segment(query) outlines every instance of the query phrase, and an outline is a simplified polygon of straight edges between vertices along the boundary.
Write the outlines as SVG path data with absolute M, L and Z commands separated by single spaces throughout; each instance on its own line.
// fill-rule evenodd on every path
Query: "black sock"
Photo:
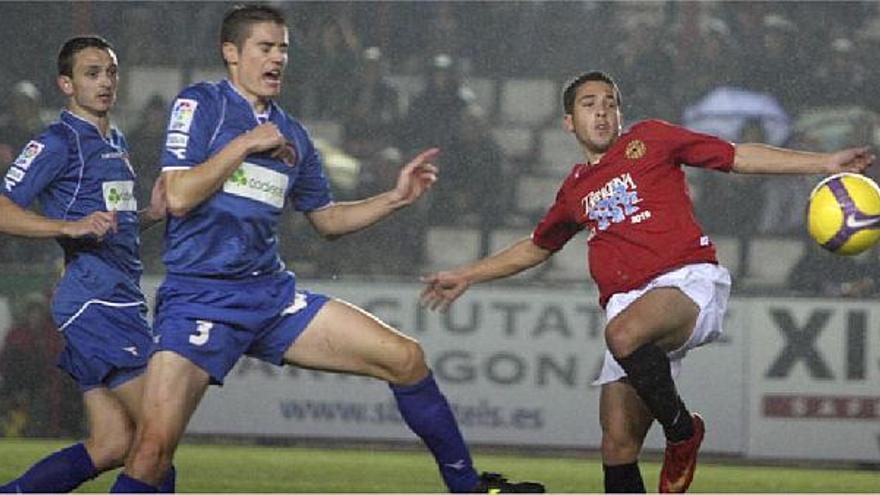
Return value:
M 664 351 L 655 345 L 651 344 L 645 344 L 637 349 L 628 356 L 616 359 L 627 373 L 628 380 L 654 416 L 662 425 L 667 441 L 676 442 L 690 438 L 693 434 L 693 423 L 689 412 L 680 398 L 671 375 L 669 359 Z
M 603 464 L 605 493 L 646 493 L 642 477 L 637 462 L 627 464 L 611 466 Z

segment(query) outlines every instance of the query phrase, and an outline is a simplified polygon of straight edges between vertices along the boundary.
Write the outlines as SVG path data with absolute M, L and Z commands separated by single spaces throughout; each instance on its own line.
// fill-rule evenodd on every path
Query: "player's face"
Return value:
M 587 81 L 577 89 L 572 113 L 565 116 L 564 125 L 568 131 L 574 133 L 578 141 L 588 152 L 600 154 L 605 152 L 614 142 L 620 134 L 622 120 L 615 96 L 613 86 L 603 81 Z
M 252 25 L 250 34 L 243 44 L 240 50 L 231 43 L 224 44 L 224 52 L 228 65 L 232 82 L 252 103 L 277 96 L 281 90 L 283 74 L 288 60 L 288 32 L 286 27 L 272 22 L 260 22 Z
M 115 103 L 118 84 L 118 65 L 116 55 L 112 50 L 90 47 L 77 52 L 74 56 L 74 61 L 71 78 L 63 75 L 58 77 L 58 84 L 62 91 L 69 99 L 69 106 L 71 111 L 84 117 L 105 117 Z

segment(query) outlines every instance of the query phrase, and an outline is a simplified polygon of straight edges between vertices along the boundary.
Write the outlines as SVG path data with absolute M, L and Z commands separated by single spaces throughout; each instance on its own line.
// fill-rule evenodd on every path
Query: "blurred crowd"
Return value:
M 873 62 L 880 45 L 880 4 L 873 2 L 281 2 L 291 22 L 290 64 L 282 104 L 306 123 L 318 141 L 338 200 L 359 198 L 392 188 L 399 166 L 424 147 L 440 146 L 441 178 L 426 200 L 370 230 L 330 243 L 317 237 L 301 217 L 284 226 L 283 256 L 293 269 L 308 277 L 413 277 L 431 266 L 430 229 L 463 229 L 476 232 L 476 256 L 492 250 L 492 233 L 500 229 L 528 231 L 554 197 L 552 188 L 534 199 L 525 184 L 546 179 L 557 184 L 579 156 L 571 138 L 569 155 L 549 152 L 556 144 L 542 136 L 560 130 L 561 110 L 558 96 L 566 79 L 587 69 L 602 69 L 616 77 L 623 94 L 625 120 L 659 117 L 738 142 L 755 141 L 821 151 L 879 140 L 880 64 Z M 123 81 L 131 67 L 176 67 L 184 84 L 205 71 L 220 69 L 213 23 L 197 19 L 218 19 L 230 5 L 216 2 L 14 3 L 0 4 L 2 35 L 26 45 L 30 53 L 52 54 L 65 36 L 84 30 L 102 33 L 117 46 Z M 804 201 L 817 178 L 756 178 L 698 172 L 689 175 L 698 215 L 709 233 L 733 245 L 734 272 L 747 281 L 768 257 L 753 244 L 763 238 L 787 240 L 799 257 L 791 262 L 809 267 L 824 254 L 805 237 L 803 223 Z M 6 164 L 61 106 L 48 55 L 10 62 L 0 80 L 8 88 L 0 117 L 0 156 Z M 148 95 L 127 94 L 123 83 L 118 114 L 141 179 L 140 201 L 147 201 L 163 139 L 163 125 L 173 91 Z M 808 278 L 794 271 L 783 282 L 784 288 L 806 294 L 876 295 L 873 285 L 855 283 L 877 259 L 873 258 L 819 263 L 839 275 Z M 59 255 L 51 249 L 32 250 L 33 243 L 3 239 L 0 249 L 1 262 L 44 263 Z M 152 229 L 142 239 L 147 273 L 161 273 L 161 229 Z M 508 90 L 516 80 L 552 89 L 546 102 L 527 92 L 518 99 Z M 37 16 L 58 25 L 36 28 L 27 20 Z M 511 118 L 513 105 L 526 117 Z M 548 165 L 547 156 L 563 157 Z

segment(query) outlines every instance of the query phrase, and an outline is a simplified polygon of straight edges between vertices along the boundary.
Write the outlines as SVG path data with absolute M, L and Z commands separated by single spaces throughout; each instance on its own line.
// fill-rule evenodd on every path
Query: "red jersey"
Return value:
M 695 218 L 682 164 L 729 172 L 733 166 L 734 145 L 716 137 L 699 133 L 659 120 L 649 120 L 638 123 L 619 137 L 596 165 L 576 164 L 557 193 L 556 200 L 534 231 L 531 238 L 537 246 L 553 251 L 561 249 L 565 243 L 582 229 L 588 229 L 589 268 L 600 292 L 600 303 L 603 308 L 613 294 L 637 289 L 659 275 L 684 265 L 704 262 L 717 263 L 715 249 Z

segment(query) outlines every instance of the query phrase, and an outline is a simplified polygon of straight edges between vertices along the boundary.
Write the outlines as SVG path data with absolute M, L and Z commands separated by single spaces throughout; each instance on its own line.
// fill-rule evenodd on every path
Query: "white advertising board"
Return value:
M 880 462 L 880 309 L 876 304 L 848 302 L 836 300 L 779 299 L 759 300 L 750 301 L 749 350 L 746 356 L 749 370 L 749 443 L 747 453 L 749 457 L 854 460 Z

